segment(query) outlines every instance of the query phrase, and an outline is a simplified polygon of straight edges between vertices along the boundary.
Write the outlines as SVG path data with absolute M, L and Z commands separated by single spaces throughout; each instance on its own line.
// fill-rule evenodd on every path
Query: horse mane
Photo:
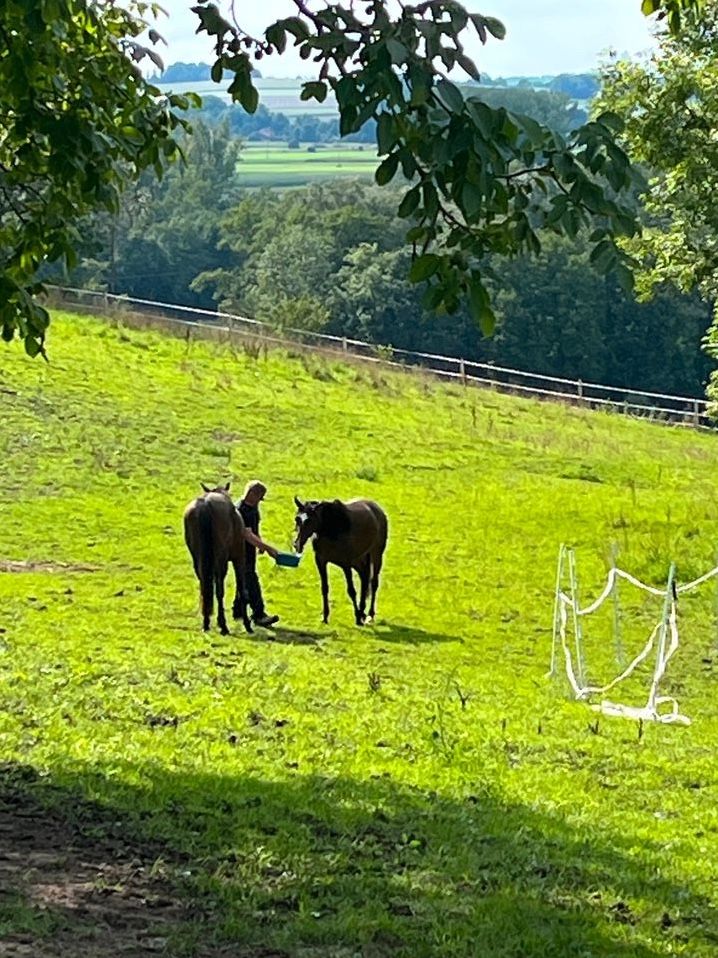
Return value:
M 340 500 L 336 499 L 332 501 L 325 501 L 320 504 L 320 524 L 319 533 L 330 539 L 336 539 L 350 531 L 351 527 L 351 520 L 345 505 Z

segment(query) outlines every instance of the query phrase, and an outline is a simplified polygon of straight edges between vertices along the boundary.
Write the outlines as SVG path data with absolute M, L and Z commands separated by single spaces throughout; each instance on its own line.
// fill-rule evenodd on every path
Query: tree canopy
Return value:
M 616 267 L 625 282 L 631 281 L 626 256 L 613 242 L 616 235 L 636 232 L 634 213 L 621 198 L 632 186 L 631 166 L 615 138 L 621 124 L 607 112 L 564 137 L 532 119 L 465 95 L 448 76 L 455 68 L 476 80 L 480 73 L 464 51 L 465 30 L 475 30 L 483 42 L 504 37 L 504 26 L 495 18 L 469 13 L 456 0 L 426 0 L 415 5 L 369 0 L 360 12 L 354 5 L 287 0 L 293 15 L 270 24 L 258 39 L 222 17 L 216 4 L 204 0 L 192 8 L 216 48 L 211 77 L 218 82 L 230 73 L 229 93 L 250 113 L 257 109 L 259 99 L 251 73 L 260 60 L 294 43 L 317 75 L 304 85 L 303 97 L 323 100 L 331 87 L 338 101 L 341 134 L 354 132 L 373 119 L 381 162 L 376 177 L 381 186 L 401 174 L 408 181 L 398 211 L 408 221 L 407 240 L 413 251 L 411 279 L 430 281 L 425 301 L 428 308 L 455 311 L 466 293 L 475 319 L 488 331 L 495 321 L 480 262 L 489 253 L 509 255 L 538 250 L 541 229 L 573 236 L 583 227 L 591 228 L 592 259 L 601 269 Z M 38 270 L 50 259 L 73 263 L 79 240 L 78 223 L 90 208 L 116 209 L 120 191 L 150 166 L 159 176 L 178 148 L 171 133 L 184 122 L 178 114 L 189 102 L 178 95 L 164 100 L 136 66 L 147 55 L 161 68 L 157 54 L 137 41 L 158 6 L 135 0 L 7 0 L 0 16 L 3 46 L 0 57 L 0 322 L 5 340 L 19 333 L 31 355 L 42 351 L 48 315 L 33 297 L 39 291 Z M 643 12 L 665 17 L 672 31 L 679 30 L 682 14 L 698 9 L 702 0 L 642 0 Z
M 642 233 L 627 245 L 641 268 L 637 271 L 638 289 L 645 296 L 668 282 L 687 292 L 697 288 L 714 307 L 714 320 L 709 336 L 712 354 L 718 354 L 718 324 L 715 311 L 718 298 L 718 149 L 714 131 L 718 122 L 718 1 L 709 0 L 699 21 L 688 22 L 677 36 L 664 36 L 657 54 L 641 63 L 619 61 L 606 66 L 598 109 L 612 109 L 624 118 L 623 142 L 636 160 L 646 167 L 649 182 L 642 198 L 646 219 Z
M 33 298 L 39 287 L 38 272 L 46 261 L 63 259 L 72 266 L 81 237 L 77 228 L 83 216 L 93 208 L 116 209 L 121 189 L 149 166 L 159 174 L 177 149 L 172 131 L 186 123 L 177 111 L 189 105 L 186 97 L 163 98 L 143 79 L 136 63 L 145 55 L 157 56 L 136 42 L 142 28 L 138 11 L 147 9 L 145 3 L 124 8 L 108 0 L 90 3 L 83 0 L 6 0 L 0 13 L 0 323 L 0 330 L 5 341 L 20 333 L 31 356 L 42 351 L 48 314 Z

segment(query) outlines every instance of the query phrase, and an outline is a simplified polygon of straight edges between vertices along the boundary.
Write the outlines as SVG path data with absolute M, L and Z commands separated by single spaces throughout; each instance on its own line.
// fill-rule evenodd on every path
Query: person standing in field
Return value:
M 267 628 L 279 621 L 279 615 L 269 615 L 266 610 L 256 566 L 257 553 L 266 553 L 276 559 L 278 553 L 276 549 L 261 539 L 259 535 L 260 519 L 259 504 L 265 497 L 267 490 L 265 484 L 258 480 L 252 480 L 246 484 L 242 498 L 236 505 L 245 525 L 245 535 L 246 565 L 245 578 L 249 604 L 252 610 L 254 624 Z

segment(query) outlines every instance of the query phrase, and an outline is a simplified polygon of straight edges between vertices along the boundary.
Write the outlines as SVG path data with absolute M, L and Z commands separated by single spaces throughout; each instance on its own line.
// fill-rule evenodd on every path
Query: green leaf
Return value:
M 378 153 L 382 156 L 388 154 L 397 143 L 397 138 L 395 118 L 390 114 L 386 112 L 381 112 L 377 120 L 377 141 Z
M 311 81 L 303 84 L 302 90 L 299 98 L 303 101 L 311 99 L 315 99 L 319 102 L 324 102 L 327 95 L 327 84 L 323 81 Z
M 499 20 L 493 17 L 484 17 L 484 23 L 489 32 L 497 39 L 502 40 L 506 37 L 506 29 L 503 23 Z
M 485 336 L 489 336 L 493 334 L 496 324 L 496 317 L 491 307 L 489 296 L 478 274 L 472 274 L 469 290 L 469 302 L 471 315 Z
M 310 32 L 305 22 L 298 17 L 290 17 L 282 20 L 278 21 L 277 25 L 281 26 L 286 31 L 292 34 L 295 38 L 296 43 L 304 42 L 310 36 Z
M 400 218 L 405 218 L 411 215 L 419 205 L 421 197 L 420 186 L 415 186 L 405 194 L 398 208 L 398 214 Z
M 397 153 L 392 153 L 380 164 L 375 172 L 375 181 L 380 186 L 385 185 L 391 181 L 396 173 L 399 161 Z
M 400 65 L 406 62 L 410 52 L 404 44 L 393 38 L 389 38 L 386 42 L 386 47 L 391 59 L 391 63 L 395 65 Z
M 436 273 L 441 262 L 441 258 L 438 255 L 430 253 L 424 253 L 416 258 L 412 263 L 409 274 L 409 278 L 411 282 L 416 283 L 428 279 Z
M 456 55 L 456 60 L 458 64 L 470 77 L 476 81 L 480 81 L 480 73 L 473 60 L 460 51 Z
M 276 49 L 279 54 L 283 53 L 286 47 L 286 29 L 282 22 L 280 21 L 273 24 L 265 31 L 265 35 L 267 42 L 271 44 Z
M 468 220 L 474 220 L 478 215 L 481 210 L 484 198 L 482 190 L 476 185 L 468 181 L 464 183 L 461 193 L 461 206 Z
M 464 110 L 465 102 L 464 97 L 460 90 L 451 81 L 441 78 L 436 85 L 436 89 L 442 101 L 452 113 L 460 113 Z

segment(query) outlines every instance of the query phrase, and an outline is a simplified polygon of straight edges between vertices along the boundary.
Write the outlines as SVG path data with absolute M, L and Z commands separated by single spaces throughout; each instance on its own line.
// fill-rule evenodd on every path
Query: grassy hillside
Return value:
M 555 560 L 560 541 L 576 545 L 584 599 L 599 593 L 612 541 L 618 544 L 622 567 L 660 585 L 673 559 L 683 582 L 714 566 L 718 526 L 715 486 L 718 452 L 715 436 L 453 387 L 354 365 L 184 341 L 61 314 L 53 319 L 49 364 L 24 358 L 15 346 L 0 350 L 1 439 L 0 606 L 0 829 L 5 857 L 0 859 L 0 938 L 13 955 L 238 955 L 244 958 L 350 958 L 354 956 L 581 956 L 629 958 L 670 955 L 714 956 L 718 945 L 716 737 L 718 733 L 716 591 L 711 585 L 681 600 L 681 644 L 664 686 L 693 720 L 691 727 L 648 726 L 602 717 L 567 697 L 565 682 L 547 680 Z M 372 496 L 389 514 L 390 538 L 375 626 L 355 628 L 339 570 L 332 571 L 330 625 L 321 625 L 319 584 L 310 554 L 292 571 L 260 559 L 269 607 L 283 618 L 277 634 L 201 633 L 195 583 L 181 534 L 181 510 L 205 483 L 232 478 L 237 490 L 254 475 L 269 483 L 262 528 L 269 541 L 287 547 L 293 524 L 292 497 Z M 641 648 L 661 606 L 626 587 L 621 590 L 621 637 L 627 655 Z M 612 607 L 586 623 L 589 673 L 596 680 L 613 675 Z M 648 693 L 649 667 L 612 698 L 642 705 Z

